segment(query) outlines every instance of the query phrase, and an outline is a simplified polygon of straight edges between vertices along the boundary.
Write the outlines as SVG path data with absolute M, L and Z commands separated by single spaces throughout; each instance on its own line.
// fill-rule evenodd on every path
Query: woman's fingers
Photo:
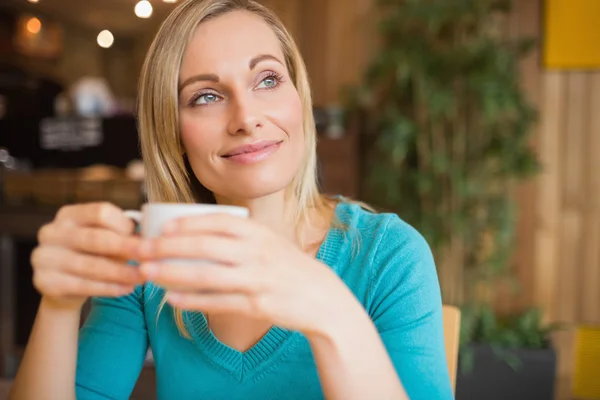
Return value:
M 42 227 L 39 232 L 38 237 L 40 244 L 50 246 L 67 248 L 80 252 L 99 255 L 127 260 L 136 258 L 141 240 L 137 237 L 129 235 L 125 235 L 105 228 L 89 227 L 85 227 L 69 224 L 54 223 Z
M 111 230 L 122 235 L 128 235 L 133 233 L 135 227 L 135 223 L 125 215 L 121 209 L 114 205 L 109 203 L 90 203 L 86 204 L 71 205 L 62 207 L 56 216 L 55 222 L 59 224 L 66 224 L 80 226 L 88 226 L 99 227 Z
M 87 279 L 72 275 L 70 275 L 58 270 L 42 270 L 44 271 L 34 272 L 33 283 L 37 290 L 47 296 L 59 298 L 74 297 L 89 297 L 93 296 L 106 297 L 112 297 L 123 296 L 132 292 L 134 289 L 134 285 L 124 285 Z
M 149 260 L 158 260 L 168 258 L 182 258 L 194 260 L 205 260 L 228 265 L 233 265 L 248 257 L 248 252 L 244 250 L 243 243 L 236 238 L 221 236 L 207 235 L 197 236 L 175 236 L 163 237 L 151 240 L 146 240 L 140 248 L 139 254 L 142 259 Z
M 249 237 L 258 233 L 259 225 L 252 220 L 224 213 L 215 213 L 183 218 L 171 221 L 163 227 L 163 234 L 167 236 L 171 235 L 198 234 L 206 233 L 208 234 L 229 236 L 238 237 Z
M 182 292 L 167 291 L 166 296 L 167 302 L 173 306 L 185 309 L 203 311 L 209 313 L 227 313 L 251 315 L 256 317 L 259 311 L 254 303 L 253 298 L 247 295 L 235 293 L 231 294 L 212 293 L 208 294 L 194 294 Z
M 67 206 L 61 208 L 53 222 L 41 228 L 38 234 L 39 246 L 32 252 L 31 261 L 34 272 L 33 277 L 34 285 L 41 295 L 70 307 L 80 307 L 89 296 L 113 297 L 124 295 L 131 292 L 135 286 L 143 282 L 143 277 L 135 267 L 127 266 L 125 260 L 135 259 L 140 241 L 132 235 L 135 224 L 116 206 L 106 203 L 92 203 Z
M 138 269 L 135 267 L 127 265 L 124 261 L 118 261 L 107 258 L 94 256 L 85 254 L 59 247 L 44 246 L 36 248 L 33 252 L 31 259 L 34 270 L 47 270 L 61 272 L 61 273 L 84 279 L 110 283 L 124 284 L 129 286 L 139 284 L 143 282 L 143 277 Z
M 249 293 L 259 290 L 260 280 L 256 277 L 248 269 L 209 264 L 191 265 L 163 264 L 150 264 L 141 264 L 140 271 L 145 278 L 160 286 L 170 289 L 189 292 L 190 291 L 199 292 L 203 291 L 216 292 L 226 292 Z

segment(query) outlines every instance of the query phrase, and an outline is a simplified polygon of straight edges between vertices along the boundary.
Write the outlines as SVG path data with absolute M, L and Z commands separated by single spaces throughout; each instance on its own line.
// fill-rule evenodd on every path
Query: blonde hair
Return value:
M 250 12 L 262 18 L 271 28 L 280 42 L 287 69 L 299 95 L 302 105 L 305 152 L 301 166 L 290 186 L 297 203 L 294 214 L 298 226 L 303 222 L 308 223 L 310 209 L 323 207 L 325 201 L 318 188 L 316 177 L 317 160 L 316 151 L 316 131 L 313 114 L 310 88 L 306 68 L 296 44 L 276 14 L 253 0 L 187 0 L 175 8 L 163 23 L 148 51 L 141 73 L 138 102 L 138 123 L 142 154 L 147 172 L 145 184 L 149 202 L 215 203 L 214 196 L 199 183 L 184 156 L 179 134 L 179 115 L 178 92 L 180 66 L 189 43 L 198 25 L 204 22 L 232 11 L 240 10 Z M 181 310 L 174 309 L 175 319 L 180 331 L 188 337 Z

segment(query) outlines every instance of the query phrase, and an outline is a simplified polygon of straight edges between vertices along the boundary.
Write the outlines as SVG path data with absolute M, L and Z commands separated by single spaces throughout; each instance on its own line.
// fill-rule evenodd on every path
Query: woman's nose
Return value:
M 231 102 L 232 107 L 230 120 L 228 127 L 228 133 L 232 135 L 237 135 L 242 134 L 249 135 L 253 135 L 263 124 L 260 111 L 252 101 L 251 95 L 237 98 L 235 101 Z

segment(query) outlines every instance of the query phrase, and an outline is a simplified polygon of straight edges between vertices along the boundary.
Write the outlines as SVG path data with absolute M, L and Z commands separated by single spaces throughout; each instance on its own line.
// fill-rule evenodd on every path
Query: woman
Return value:
M 133 235 L 134 226 L 117 207 L 103 204 L 76 205 L 63 208 L 52 223 L 41 229 L 32 260 L 35 286 L 43 295 L 37 318 L 12 393 L 12 399 L 127 399 L 135 384 L 149 345 L 155 358 L 159 398 L 166 399 L 448 399 L 452 397 L 444 350 L 439 286 L 429 248 L 421 236 L 393 214 L 374 214 L 340 198 L 330 199 L 319 194 L 315 181 L 315 130 L 306 70 L 294 42 L 274 14 L 251 0 L 187 0 L 166 19 L 149 51 L 140 82 L 139 124 L 150 201 L 232 204 L 249 208 L 252 219 L 246 220 L 220 214 L 186 219 L 165 228 L 162 238 L 147 242 Z M 157 263 L 167 257 L 210 259 L 217 264 L 193 268 Z M 77 339 L 80 310 L 87 297 L 94 297 L 91 313 Z M 139 269 L 126 265 L 131 258 L 141 261 Z

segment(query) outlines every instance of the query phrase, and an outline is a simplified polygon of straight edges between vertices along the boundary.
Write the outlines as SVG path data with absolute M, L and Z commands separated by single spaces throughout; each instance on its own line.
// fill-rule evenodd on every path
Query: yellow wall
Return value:
M 544 63 L 547 68 L 566 69 L 591 69 L 600 68 L 600 0 L 546 0 L 544 17 L 545 21 Z

